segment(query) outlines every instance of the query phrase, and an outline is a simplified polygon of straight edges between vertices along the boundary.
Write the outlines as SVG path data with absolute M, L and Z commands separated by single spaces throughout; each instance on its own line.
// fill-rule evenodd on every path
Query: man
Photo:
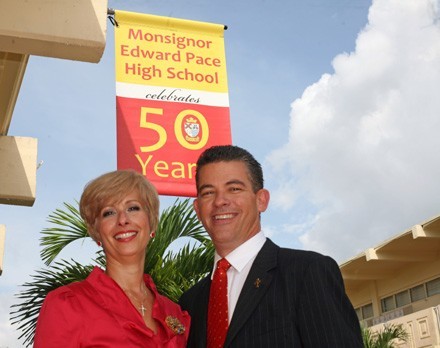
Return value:
M 225 258 L 228 268 L 218 274 L 227 273 L 217 286 L 211 286 L 211 282 L 217 282 L 217 275 L 208 276 L 181 296 L 180 305 L 190 313 L 192 320 L 188 347 L 246 347 L 333 348 L 363 348 L 358 319 L 344 289 L 343 281 L 337 264 L 332 258 L 313 252 L 281 248 L 265 237 L 261 230 L 260 215 L 268 206 L 270 195 L 263 185 L 263 175 L 261 166 L 248 151 L 235 146 L 228 145 L 210 147 L 198 158 L 196 174 L 197 196 L 193 204 L 198 217 L 211 237 L 215 247 L 215 270 L 219 260 Z M 212 298 L 223 283 L 227 282 L 226 310 L 219 309 L 221 300 Z M 221 316 L 224 311 L 227 319 L 212 319 L 217 315 Z M 207 309 L 217 305 L 215 310 Z M 225 333 L 220 333 L 224 327 Z

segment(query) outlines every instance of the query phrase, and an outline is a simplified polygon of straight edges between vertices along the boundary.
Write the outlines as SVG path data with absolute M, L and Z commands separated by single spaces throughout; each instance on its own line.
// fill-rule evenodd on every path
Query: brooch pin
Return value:
M 257 278 L 254 283 L 254 286 L 257 288 L 259 288 L 262 282 L 260 278 Z
M 185 326 L 182 324 L 180 322 L 176 317 L 171 316 L 167 316 L 165 319 L 165 321 L 168 327 L 175 333 L 179 335 L 182 335 L 185 331 Z

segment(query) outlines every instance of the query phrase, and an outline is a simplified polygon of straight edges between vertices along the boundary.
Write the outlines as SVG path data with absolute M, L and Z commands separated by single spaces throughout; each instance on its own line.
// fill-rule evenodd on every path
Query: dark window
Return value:
M 436 294 L 440 294 L 440 278 L 436 278 L 436 279 L 430 281 L 426 283 L 427 293 L 428 296 L 432 296 Z
M 393 296 L 389 296 L 381 300 L 382 312 L 386 312 L 392 310 L 396 308 Z
M 422 285 L 419 285 L 410 289 L 411 299 L 412 303 L 413 302 L 426 298 L 426 294 L 424 284 L 420 284 Z
M 371 303 L 362 307 L 362 313 L 363 319 L 372 318 L 373 316 L 373 307 Z
M 402 307 L 411 303 L 411 300 L 410 295 L 408 290 L 405 290 L 395 295 L 396 302 L 396 306 L 398 307 Z

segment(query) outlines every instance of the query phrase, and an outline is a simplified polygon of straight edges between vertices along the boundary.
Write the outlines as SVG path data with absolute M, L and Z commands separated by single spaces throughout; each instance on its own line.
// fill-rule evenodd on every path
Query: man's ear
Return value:
M 267 208 L 269 204 L 270 198 L 270 194 L 268 190 L 263 188 L 256 192 L 257 199 L 257 203 L 258 211 L 260 212 L 264 212 Z
M 200 220 L 199 211 L 198 199 L 196 199 L 198 198 L 194 199 L 193 203 L 193 207 L 199 220 Z

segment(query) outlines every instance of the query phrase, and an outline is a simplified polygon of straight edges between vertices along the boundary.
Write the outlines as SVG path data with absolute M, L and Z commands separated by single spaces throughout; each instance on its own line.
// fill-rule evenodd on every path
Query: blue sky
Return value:
M 225 39 L 233 143 L 250 150 L 263 165 L 267 187 L 271 192 L 271 203 L 262 220 L 265 233 L 281 246 L 315 250 L 329 255 L 342 262 L 396 234 L 439 214 L 438 208 L 440 165 L 436 159 L 440 141 L 436 131 L 439 127 L 440 54 L 439 1 L 362 0 L 208 1 L 197 0 L 139 1 L 113 1 L 108 6 L 115 9 L 224 24 L 228 26 Z M 13 296 L 37 269 L 41 268 L 39 240 L 41 230 L 49 226 L 45 219 L 65 202 L 73 203 L 89 180 L 116 167 L 116 136 L 113 26 L 108 21 L 107 44 L 101 61 L 96 64 L 32 56 L 28 65 L 8 135 L 38 138 L 38 161 L 44 161 L 37 172 L 37 197 L 33 207 L 0 206 L 0 223 L 7 226 L 3 273 L 0 279 L 0 347 L 21 347 L 17 340 L 18 334 L 9 322 L 10 305 L 15 303 Z M 97 247 L 87 242 L 70 246 L 60 257 L 87 262 Z M 169 206 L 176 197 L 161 197 L 161 208 Z

